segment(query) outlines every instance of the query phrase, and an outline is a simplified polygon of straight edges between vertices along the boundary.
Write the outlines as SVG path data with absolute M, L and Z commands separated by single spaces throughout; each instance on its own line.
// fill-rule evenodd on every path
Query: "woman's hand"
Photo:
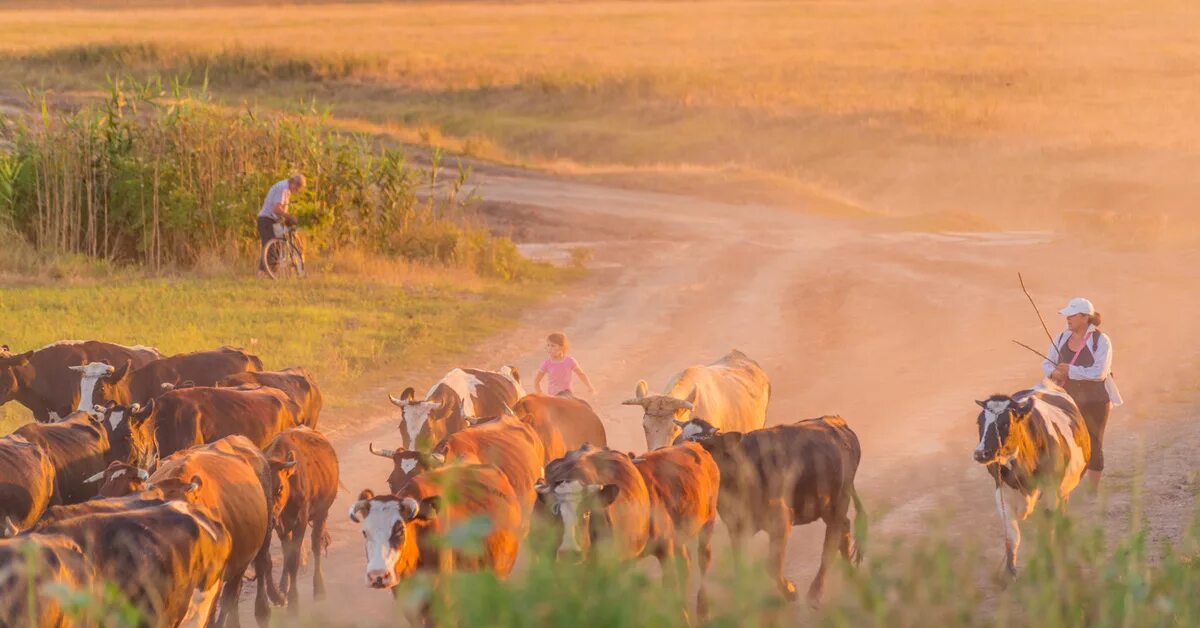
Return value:
M 1069 377 L 1069 364 L 1058 364 L 1050 377 L 1050 379 L 1060 386 L 1064 386 Z

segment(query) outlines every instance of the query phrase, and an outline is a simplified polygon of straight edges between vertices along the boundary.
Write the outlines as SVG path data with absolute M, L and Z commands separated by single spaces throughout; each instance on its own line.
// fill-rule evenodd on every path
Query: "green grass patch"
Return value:
M 230 345 L 240 346 L 260 356 L 268 369 L 300 365 L 311 370 L 322 388 L 331 417 L 365 404 L 353 395 L 385 373 L 415 371 L 453 356 L 512 324 L 522 309 L 532 304 L 567 275 L 548 270 L 535 282 L 501 282 L 454 274 L 433 275 L 400 282 L 343 276 L 320 276 L 297 282 L 268 283 L 235 278 L 115 279 L 83 284 L 0 287 L 0 341 L 21 352 L 63 339 L 93 339 L 154 346 L 166 354 Z M 0 431 L 7 431 L 30 418 L 25 408 L 14 402 L 0 407 Z

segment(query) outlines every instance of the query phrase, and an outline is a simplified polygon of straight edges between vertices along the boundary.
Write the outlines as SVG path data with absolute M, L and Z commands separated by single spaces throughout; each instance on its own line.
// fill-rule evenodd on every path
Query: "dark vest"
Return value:
M 1075 401 L 1077 405 L 1108 402 L 1109 400 L 1104 381 L 1079 380 L 1068 379 L 1065 388 L 1067 392 Z M 1076 352 L 1069 348 L 1069 333 L 1058 348 L 1058 364 L 1070 364 L 1074 358 L 1074 366 L 1087 367 L 1095 366 L 1095 358 L 1094 353 L 1098 346 L 1100 332 L 1093 333 L 1078 353 L 1079 357 L 1075 358 Z

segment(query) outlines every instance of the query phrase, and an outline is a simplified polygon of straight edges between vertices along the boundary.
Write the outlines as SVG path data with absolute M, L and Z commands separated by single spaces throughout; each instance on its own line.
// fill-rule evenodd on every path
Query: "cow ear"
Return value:
M 376 496 L 373 491 L 369 489 L 364 489 L 360 494 L 358 498 L 359 501 L 367 501 L 372 499 Z
M 400 503 L 400 515 L 402 520 L 406 521 L 414 519 L 420 511 L 420 503 L 416 500 L 410 497 L 404 497 Z
M 16 535 L 20 531 L 9 516 L 5 516 L 0 526 L 0 538 L 10 538 Z
M 122 365 L 110 373 L 106 378 L 114 382 L 118 382 L 121 381 L 127 377 L 132 367 L 130 360 L 126 360 Z
M 739 447 L 743 439 L 744 434 L 740 432 L 729 432 L 727 433 L 722 433 L 720 436 L 729 448 L 734 448 Z
M 415 400 L 415 391 L 413 387 L 407 387 L 402 392 L 400 397 L 401 401 L 411 401 Z
M 600 504 L 605 507 L 611 505 L 615 500 L 619 494 L 620 490 L 619 486 L 615 484 L 606 484 L 602 485 L 589 485 L 589 491 L 593 493 Z
M 635 398 L 640 400 L 648 396 L 648 385 L 645 380 L 639 380 L 636 386 L 635 391 Z
M 439 453 L 432 453 L 425 457 L 425 464 L 431 468 L 438 468 L 445 464 L 446 460 L 445 454 Z
M 689 410 L 693 410 L 698 401 L 700 394 L 698 385 L 694 385 L 692 389 L 683 401 L 688 405 L 684 406 Z
M 539 478 L 536 482 L 534 487 L 536 492 L 540 494 L 546 494 L 550 492 L 550 487 L 546 483 L 545 478 Z
M 198 491 L 202 488 L 204 483 L 202 478 L 197 475 L 193 475 L 185 491 L 185 494 L 192 494 Z
M 375 496 L 369 489 L 363 491 L 360 495 L 359 500 L 352 504 L 349 513 L 349 517 L 353 522 L 358 523 L 368 515 L 370 510 L 370 499 Z
M 441 497 L 435 495 L 422 499 L 416 512 L 413 518 L 426 521 L 431 521 L 437 518 L 437 514 L 441 507 Z
M 1034 405 L 1034 401 L 1033 397 L 1030 397 L 1021 403 L 1013 406 L 1015 415 L 1018 419 L 1022 419 L 1028 416 L 1032 412 Z

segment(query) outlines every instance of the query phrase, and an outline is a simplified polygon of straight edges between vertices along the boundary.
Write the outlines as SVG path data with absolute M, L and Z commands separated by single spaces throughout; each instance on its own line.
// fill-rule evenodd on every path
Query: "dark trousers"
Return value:
M 1111 409 L 1111 401 L 1099 401 L 1087 402 L 1078 404 L 1086 426 L 1091 442 L 1091 455 L 1086 469 L 1093 471 L 1104 471 L 1103 440 L 1107 422 Z
M 275 238 L 274 229 L 275 219 L 260 216 L 257 219 L 257 229 L 260 240 L 259 270 L 265 272 L 266 268 L 263 261 L 262 251 L 270 240 Z M 270 260 L 273 266 L 275 260 Z

